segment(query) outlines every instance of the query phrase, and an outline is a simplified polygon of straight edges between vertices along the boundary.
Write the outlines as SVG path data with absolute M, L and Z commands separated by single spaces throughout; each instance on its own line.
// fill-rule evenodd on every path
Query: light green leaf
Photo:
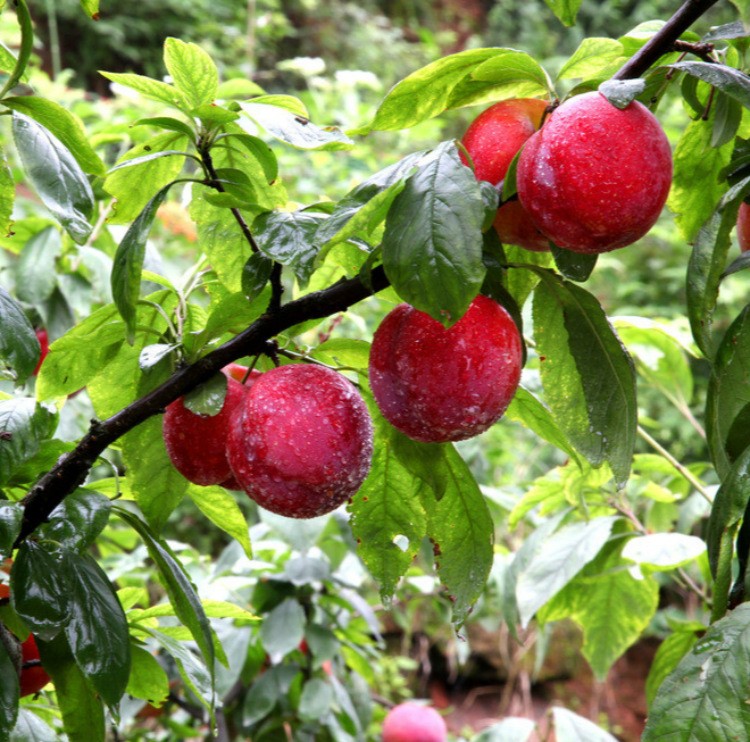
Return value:
M 190 485 L 187 492 L 189 496 L 204 515 L 216 525 L 238 541 L 248 558 L 252 558 L 252 548 L 249 536 L 249 525 L 234 497 L 218 486 L 202 487 Z
M 10 742 L 58 742 L 58 737 L 55 731 L 42 720 L 39 716 L 24 708 L 20 708 L 17 723 L 10 733 Z
M 623 46 L 620 42 L 609 38 L 594 37 L 584 39 L 574 53 L 563 65 L 558 74 L 559 80 L 577 78 L 586 80 L 593 77 L 598 78 L 602 70 L 614 65 L 621 65 L 627 59 Z
M 137 644 L 131 644 L 131 669 L 126 691 L 128 695 L 145 700 L 155 707 L 161 707 L 169 695 L 169 680 L 165 671 L 153 655 Z
M 750 604 L 744 603 L 727 616 L 714 624 L 681 661 L 674 672 L 663 681 L 655 697 L 642 738 L 643 742 L 666 740 L 673 742 L 702 742 L 719 738 L 745 742 L 750 739 L 750 706 L 747 702 L 747 688 L 750 683 Z
M 622 552 L 622 557 L 654 571 L 666 571 L 678 568 L 700 557 L 706 550 L 706 543 L 698 537 L 677 533 L 657 533 L 633 537 L 626 544 Z
M 215 97 L 219 82 L 218 70 L 210 56 L 196 44 L 184 42 L 177 38 L 169 37 L 164 41 L 164 57 L 165 65 L 177 89 L 181 92 L 192 108 L 212 103 Z
M 65 145 L 47 129 L 33 119 L 20 113 L 14 113 L 12 119 L 13 138 L 27 175 L 47 209 L 77 243 L 83 244 L 91 233 L 92 227 L 89 221 L 94 212 L 94 197 L 89 181 Z
M 486 270 L 482 261 L 482 225 L 484 214 L 480 188 L 472 172 L 461 162 L 454 142 L 445 142 L 434 151 L 433 156 L 408 180 L 404 189 L 395 199 L 387 215 L 382 247 L 385 272 L 399 296 L 418 309 L 427 313 L 448 327 L 461 318 L 481 286 Z
M 105 78 L 120 85 L 130 88 L 149 98 L 183 110 L 189 110 L 190 106 L 182 92 L 172 85 L 145 76 L 129 73 L 120 73 L 100 72 Z
M 260 639 L 273 664 L 277 664 L 286 654 L 297 648 L 304 636 L 304 629 L 306 621 L 304 610 L 298 601 L 291 598 L 287 598 L 274 608 L 264 619 L 260 628 Z
M 705 626 L 700 625 L 690 628 L 681 628 L 668 636 L 659 646 L 652 662 L 646 682 L 646 697 L 649 707 L 651 707 L 659 688 L 663 682 L 675 669 L 684 656 L 689 652 L 698 640 L 698 632 L 705 632 Z
M 525 629 L 538 610 L 547 603 L 579 573 L 583 567 L 595 558 L 609 538 L 616 518 L 612 517 L 594 518 L 589 523 L 583 522 L 572 523 L 564 526 L 549 536 L 539 550 L 516 576 L 516 603 L 518 607 L 521 626 Z
M 472 737 L 471 742 L 528 742 L 536 727 L 535 723 L 529 719 L 517 717 L 506 717 L 501 721 L 483 729 L 476 737 Z
M 4 151 L 0 146 L 0 238 L 11 233 L 11 219 L 15 196 L 15 182 Z

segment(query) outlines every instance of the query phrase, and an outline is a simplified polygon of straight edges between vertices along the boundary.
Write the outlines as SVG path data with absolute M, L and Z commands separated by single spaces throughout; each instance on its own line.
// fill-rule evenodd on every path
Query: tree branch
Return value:
M 687 0 L 665 24 L 612 78 L 621 80 L 641 77 L 660 57 L 669 52 L 680 35 L 708 10 L 719 1 L 717 0 Z
M 324 290 L 306 295 L 262 316 L 247 329 L 193 364 L 180 369 L 161 385 L 103 422 L 94 422 L 74 450 L 64 455 L 53 468 L 40 479 L 23 500 L 24 517 L 15 548 L 47 519 L 68 494 L 83 483 L 90 469 L 104 450 L 123 435 L 150 417 L 163 411 L 167 405 L 209 379 L 227 364 L 245 355 L 255 355 L 264 351 L 269 340 L 293 326 L 312 319 L 321 319 L 335 313 L 344 311 L 354 304 L 387 287 L 389 283 L 381 266 L 371 273 L 373 291 L 364 286 L 358 278 L 343 280 Z
M 83 483 L 92 466 L 107 447 L 148 418 L 163 411 L 168 404 L 210 378 L 224 366 L 240 357 L 262 353 L 269 340 L 288 329 L 307 320 L 320 319 L 345 310 L 359 301 L 389 286 L 384 270 L 380 267 L 371 272 L 372 287 L 368 288 L 357 278 L 343 280 L 324 290 L 310 294 L 281 306 L 279 287 L 274 288 L 275 299 L 267 312 L 247 329 L 193 364 L 179 370 L 163 384 L 103 422 L 94 422 L 74 450 L 63 456 L 54 467 L 39 480 L 23 500 L 25 508 L 21 530 L 14 546 L 18 546 L 44 522 L 65 497 Z M 685 30 L 719 0 L 687 0 L 657 34 L 615 74 L 615 80 L 639 77 L 654 63 L 672 48 L 674 43 Z M 252 246 L 254 241 L 239 211 L 235 216 Z M 209 159 L 205 159 L 211 177 L 216 177 Z

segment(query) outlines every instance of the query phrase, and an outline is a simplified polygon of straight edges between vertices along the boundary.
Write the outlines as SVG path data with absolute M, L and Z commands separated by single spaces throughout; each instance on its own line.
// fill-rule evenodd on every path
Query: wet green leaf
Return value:
M 0 362 L 14 369 L 20 382 L 24 381 L 35 368 L 40 356 L 40 345 L 33 328 L 20 305 L 8 294 L 6 290 L 0 287 Z

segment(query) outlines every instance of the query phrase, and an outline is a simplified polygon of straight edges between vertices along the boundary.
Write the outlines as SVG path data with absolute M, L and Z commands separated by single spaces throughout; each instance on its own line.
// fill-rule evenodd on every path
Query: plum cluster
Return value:
M 519 151 L 516 174 L 517 198 L 504 203 L 496 214 L 495 227 L 502 242 L 534 250 L 549 249 L 549 242 L 578 253 L 597 254 L 621 248 L 640 239 L 655 223 L 667 199 L 672 179 L 672 157 L 668 140 L 654 115 L 638 101 L 632 101 L 623 108 L 616 107 L 599 92 L 590 92 L 569 99 L 543 118 L 547 108 L 544 102 L 536 99 L 512 99 L 495 104 L 478 116 L 467 129 L 462 142 L 473 162 L 477 178 L 501 188 L 509 167 Z

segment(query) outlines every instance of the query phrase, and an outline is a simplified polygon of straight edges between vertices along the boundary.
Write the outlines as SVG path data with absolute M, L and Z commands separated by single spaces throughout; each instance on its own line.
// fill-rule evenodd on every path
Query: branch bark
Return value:
M 190 366 L 182 368 L 159 387 L 104 421 L 95 421 L 75 449 L 62 457 L 56 465 L 38 481 L 23 500 L 24 516 L 20 533 L 15 544 L 16 548 L 44 522 L 65 497 L 83 483 L 92 466 L 108 446 L 151 416 L 162 412 L 168 404 L 210 378 L 224 366 L 242 356 L 262 353 L 271 339 L 290 328 L 307 320 L 320 319 L 345 310 L 374 293 L 388 287 L 388 281 L 381 266 L 372 272 L 372 288 L 367 287 L 357 278 L 341 281 L 326 289 L 279 306 L 275 304 L 246 330 Z M 682 33 L 719 0 L 687 0 L 656 35 L 614 75 L 615 80 L 639 77 L 662 56 L 669 51 Z

